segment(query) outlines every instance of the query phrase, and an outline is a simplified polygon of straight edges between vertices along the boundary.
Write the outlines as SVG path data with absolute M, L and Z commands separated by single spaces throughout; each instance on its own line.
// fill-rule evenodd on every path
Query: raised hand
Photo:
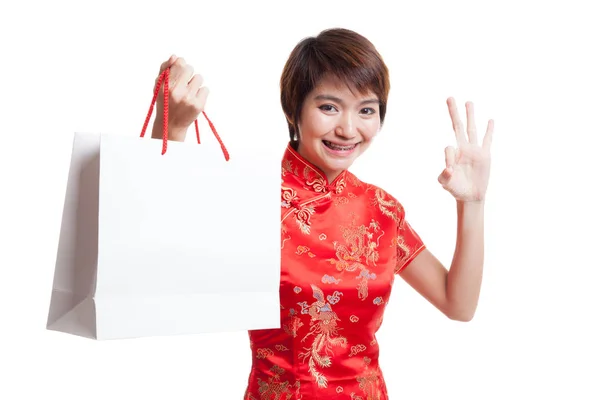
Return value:
M 447 103 L 457 142 L 457 147 L 448 146 L 445 150 L 446 167 L 437 179 L 446 191 L 451 193 L 458 202 L 484 201 L 489 180 L 491 159 L 490 150 L 494 126 L 494 120 L 488 120 L 486 133 L 483 138 L 482 145 L 478 144 L 477 130 L 475 126 L 474 105 L 470 102 L 466 102 L 467 130 L 466 134 L 453 98 L 448 98 Z
M 169 83 L 169 119 L 168 123 L 169 131 L 169 140 L 180 141 L 184 141 L 189 126 L 198 118 L 199 114 L 203 111 L 209 91 L 207 87 L 202 86 L 203 82 L 202 76 L 194 73 L 193 67 L 187 63 L 184 59 L 173 55 L 161 65 L 158 77 L 165 69 L 170 68 Z M 152 138 L 162 138 L 163 130 L 163 114 L 164 106 L 163 96 L 158 96 L 157 101 L 157 111 L 152 133 Z M 160 87 L 161 94 L 164 87 Z

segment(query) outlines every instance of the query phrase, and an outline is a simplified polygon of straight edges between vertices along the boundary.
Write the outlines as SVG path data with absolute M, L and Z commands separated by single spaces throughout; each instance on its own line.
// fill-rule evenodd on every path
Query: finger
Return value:
M 449 146 L 445 148 L 445 157 L 446 167 L 450 167 L 454 165 L 455 163 L 455 151 L 454 147 L 450 146 Z
M 177 59 L 176 55 L 171 55 L 169 59 L 161 64 L 158 75 L 157 76 L 155 80 L 155 87 L 157 83 L 158 85 L 158 81 L 164 70 L 170 67 L 174 64 Z
M 484 150 L 489 151 L 490 151 L 492 140 L 494 128 L 494 120 L 490 119 L 487 126 L 486 132 L 484 136 L 482 146 Z
M 175 62 L 171 67 L 171 72 L 169 77 L 170 83 L 174 89 L 178 85 L 186 87 L 192 77 L 194 71 L 192 66 L 186 63 L 185 59 L 180 57 Z
M 457 141 L 459 145 L 467 143 L 466 136 L 465 138 L 464 128 L 457 109 L 455 101 L 452 97 L 447 99 L 447 103 L 449 111 Z
M 195 74 L 189 82 L 188 85 L 188 93 L 195 97 L 197 94 L 202 85 L 204 80 L 202 76 L 199 74 Z
M 470 101 L 466 103 L 467 126 L 467 133 L 470 144 L 477 144 L 478 140 L 477 136 L 475 120 L 474 115 L 474 104 Z
M 204 110 L 207 98 L 209 94 L 209 88 L 204 86 L 199 89 L 197 94 L 196 97 L 196 107 L 199 112 Z
M 449 182 L 452 176 L 452 169 L 450 168 L 445 168 L 442 173 L 438 176 L 438 182 L 444 186 Z
M 174 55 L 171 55 L 169 59 L 161 64 L 159 72 L 159 75 L 167 68 L 173 65 L 177 59 L 177 56 L 173 54 Z

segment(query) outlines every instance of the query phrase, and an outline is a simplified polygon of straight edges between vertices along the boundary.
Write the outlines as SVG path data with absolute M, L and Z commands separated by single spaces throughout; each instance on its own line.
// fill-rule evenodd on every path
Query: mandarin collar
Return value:
M 346 182 L 347 170 L 342 171 L 330 184 L 324 173 L 317 167 L 308 161 L 303 157 L 292 147 L 291 143 L 288 143 L 282 161 L 282 177 L 285 181 L 287 178 L 292 177 L 302 184 L 303 188 L 314 193 L 330 193 L 341 194 L 346 186 Z

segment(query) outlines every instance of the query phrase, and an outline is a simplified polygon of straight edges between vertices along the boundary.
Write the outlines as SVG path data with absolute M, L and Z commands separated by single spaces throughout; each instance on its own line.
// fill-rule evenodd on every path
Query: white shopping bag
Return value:
M 47 328 L 98 340 L 273 328 L 280 328 L 280 166 L 278 159 L 248 152 L 232 154 L 227 162 L 215 142 L 197 144 L 170 142 L 168 152 L 161 156 L 161 140 L 102 134 L 78 134 L 74 140 Z

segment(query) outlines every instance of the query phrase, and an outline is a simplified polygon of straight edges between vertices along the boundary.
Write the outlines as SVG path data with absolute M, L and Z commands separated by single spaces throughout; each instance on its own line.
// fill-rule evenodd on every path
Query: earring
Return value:
M 294 142 L 297 142 L 298 140 L 298 136 L 296 132 L 294 132 L 293 139 Z

